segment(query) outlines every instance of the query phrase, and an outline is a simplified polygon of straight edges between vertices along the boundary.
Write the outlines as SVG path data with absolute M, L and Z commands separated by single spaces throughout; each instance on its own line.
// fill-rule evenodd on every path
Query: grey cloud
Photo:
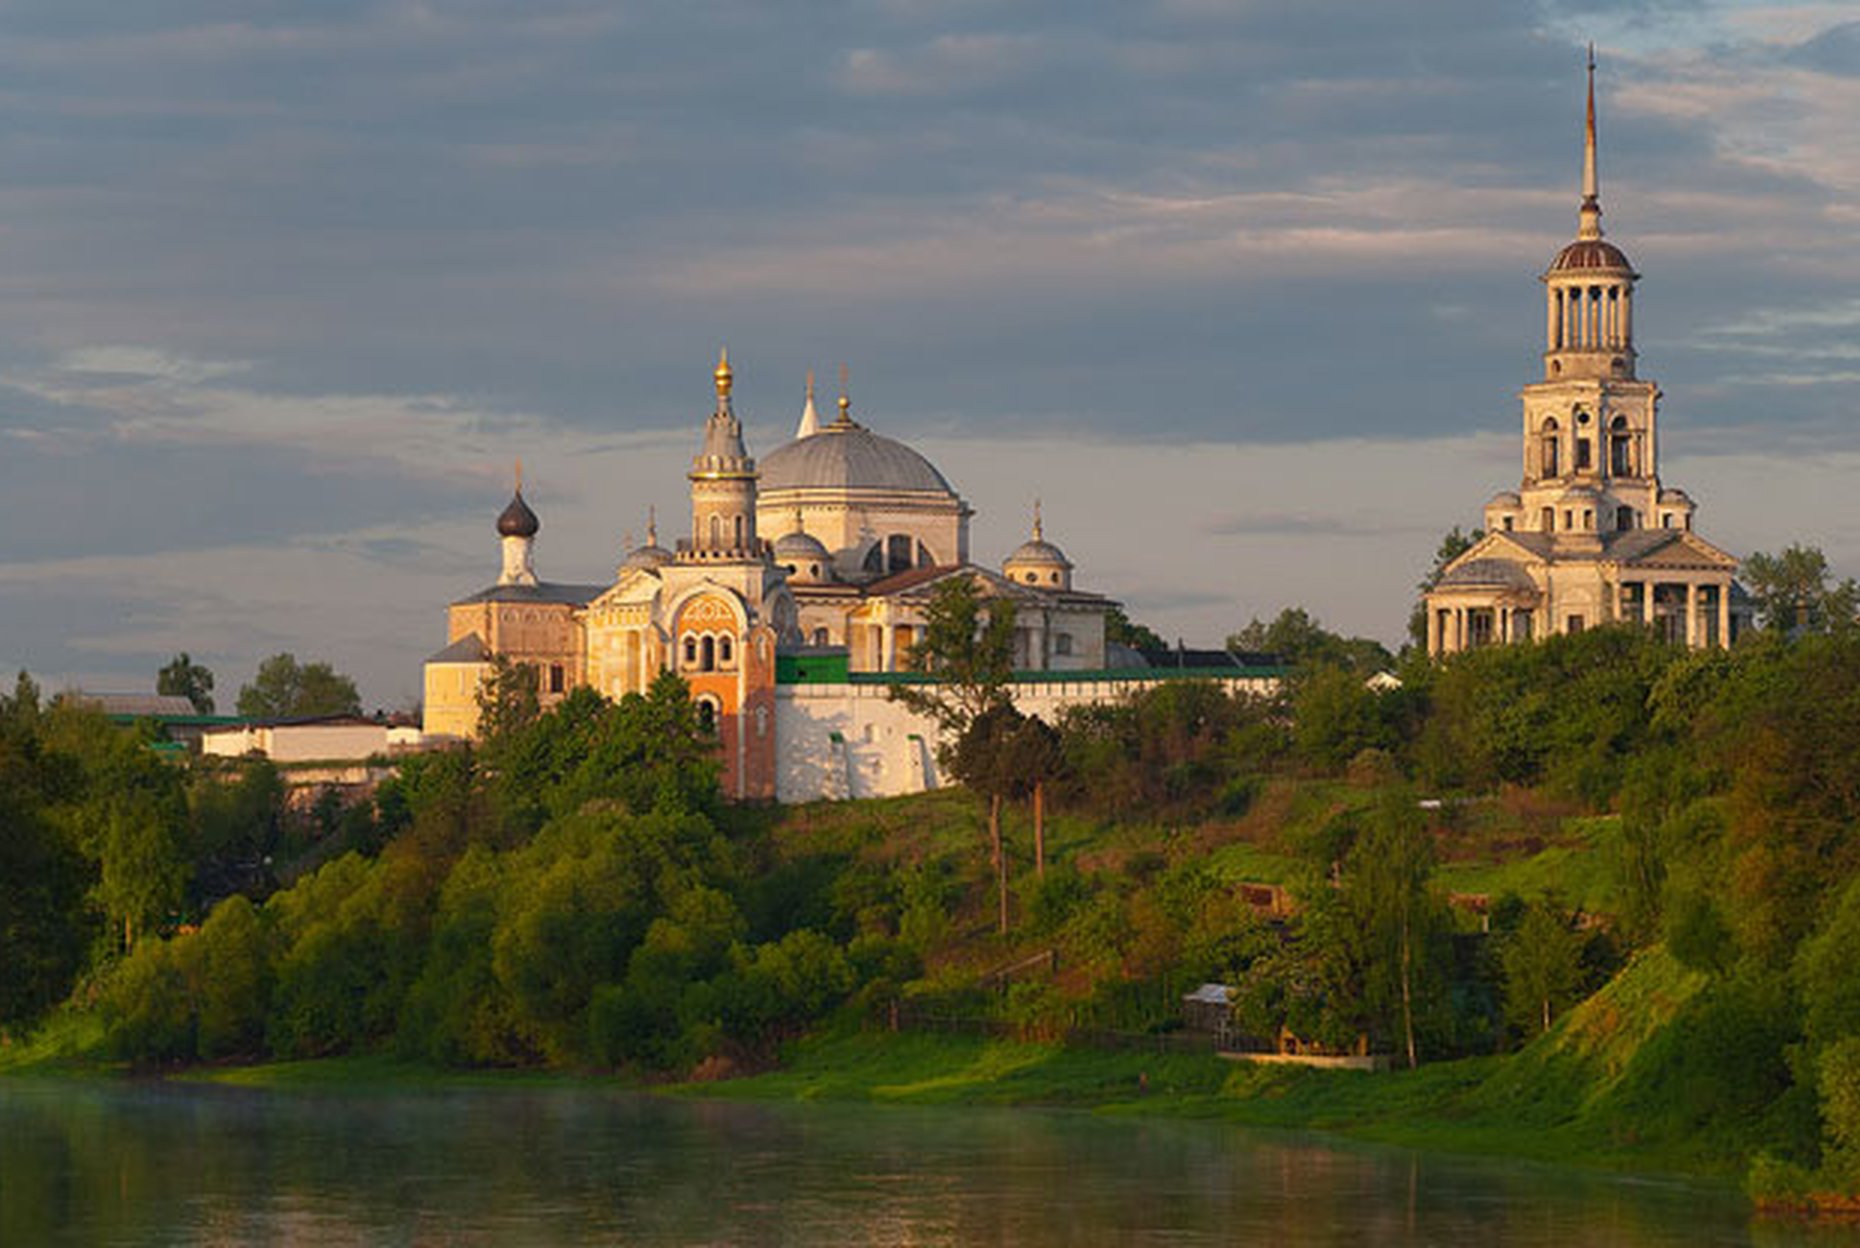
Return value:
M 1831 27 L 1791 49 L 1786 58 L 1791 63 L 1826 73 L 1848 76 L 1860 76 L 1860 21 L 1851 21 Z
M 276 543 L 305 535 L 466 513 L 458 485 L 404 473 L 383 462 L 314 458 L 289 448 L 152 444 L 97 437 L 51 447 L 16 442 L 0 460 L 0 563 L 14 564 L 93 555 L 137 555 L 208 547 Z
M 1209 521 L 1202 531 L 1211 536 L 1342 538 L 1357 538 L 1388 535 L 1395 532 L 1427 532 L 1432 530 L 1410 526 L 1391 526 L 1385 519 L 1372 516 L 1355 518 L 1321 515 L 1254 514 L 1219 517 Z

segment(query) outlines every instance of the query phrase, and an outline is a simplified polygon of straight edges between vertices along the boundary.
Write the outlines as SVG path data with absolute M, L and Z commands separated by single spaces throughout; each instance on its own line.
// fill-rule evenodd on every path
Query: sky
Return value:
M 1662 384 L 1662 477 L 1700 500 L 1699 532 L 1734 553 L 1818 544 L 1842 574 L 1860 573 L 1860 149 L 1860 15 L 1855 4 L 1609 0 L 716 0 L 0 0 L 0 666 L 29 668 L 47 688 L 145 689 L 177 650 L 214 669 L 224 704 L 269 653 L 326 660 L 357 678 L 369 708 L 416 703 L 422 659 L 445 642 L 444 604 L 496 579 L 496 517 L 521 457 L 545 579 L 603 581 L 655 506 L 668 543 L 687 515 L 684 477 L 726 342 L 752 453 L 791 438 L 807 372 L 849 367 L 854 416 L 926 453 L 975 507 L 974 553 L 993 564 L 1024 536 L 1034 498 L 1084 586 L 1112 595 L 1164 635 L 1206 645 L 1295 603 L 1336 629 L 1397 642 L 1439 536 L 1519 478 L 1519 387 L 1541 376 L 1541 270 L 1576 228 L 1585 42 L 1597 44 L 1604 227 L 1644 274 L 1635 311 L 1641 374 Z

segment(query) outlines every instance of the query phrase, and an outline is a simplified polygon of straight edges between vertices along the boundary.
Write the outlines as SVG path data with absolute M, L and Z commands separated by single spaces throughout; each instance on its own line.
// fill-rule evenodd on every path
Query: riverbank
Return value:
M 182 1067 L 165 1078 L 232 1086 L 341 1091 L 376 1088 L 573 1086 L 644 1089 L 676 1095 L 764 1101 L 830 1101 L 904 1105 L 1057 1107 L 1110 1115 L 1145 1115 L 1324 1133 L 1433 1151 L 1505 1157 L 1738 1182 L 1775 1132 L 1762 1120 L 1703 1115 L 1697 1084 L 1668 1040 L 1688 1027 L 1681 1016 L 1707 982 L 1658 949 L 1641 955 L 1607 987 L 1559 1021 L 1550 1032 L 1514 1054 L 1425 1065 L 1418 1070 L 1374 1074 L 1249 1065 L 1203 1053 L 1115 1051 L 937 1033 L 864 1030 L 848 1023 L 788 1046 L 779 1069 L 735 1079 L 664 1085 L 619 1075 L 528 1069 L 448 1069 L 377 1054 L 247 1065 Z M 66 1016 L 45 1029 L 29 1048 L 0 1055 L 0 1074 L 102 1075 L 133 1073 L 95 1058 L 101 1033 L 93 1017 Z
M 844 1101 L 902 1105 L 1058 1107 L 1103 1113 L 1217 1121 L 1244 1126 L 1322 1133 L 1431 1151 L 1518 1158 L 1623 1171 L 1684 1175 L 1732 1183 L 1740 1181 L 1748 1159 L 1707 1139 L 1653 1142 L 1610 1131 L 1575 1114 L 1556 1122 L 1544 1106 L 1494 1095 L 1516 1057 L 1471 1059 L 1382 1074 L 1254 1066 L 1208 1055 L 1098 1051 L 949 1035 L 857 1033 L 814 1039 L 795 1046 L 781 1070 L 728 1082 L 677 1085 L 674 1094 L 765 1101 Z

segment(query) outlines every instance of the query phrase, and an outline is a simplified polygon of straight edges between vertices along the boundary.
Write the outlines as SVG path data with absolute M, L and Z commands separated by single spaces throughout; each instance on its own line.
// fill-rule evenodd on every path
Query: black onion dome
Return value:
M 533 538 L 540 529 L 540 520 L 524 500 L 519 489 L 513 496 L 511 501 L 499 516 L 496 523 L 498 533 L 504 537 Z

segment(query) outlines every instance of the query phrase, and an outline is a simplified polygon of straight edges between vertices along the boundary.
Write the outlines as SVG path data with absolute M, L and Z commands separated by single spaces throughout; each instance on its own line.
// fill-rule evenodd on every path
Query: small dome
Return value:
M 825 559 L 831 557 L 823 543 L 813 536 L 801 531 L 796 531 L 782 535 L 773 543 L 773 553 L 778 561 L 789 561 L 797 559 Z
M 504 537 L 534 538 L 540 527 L 539 519 L 523 498 L 519 488 L 508 505 L 499 516 L 496 523 L 498 533 Z
M 871 489 L 933 493 L 951 497 L 954 492 L 936 468 L 919 453 L 897 441 L 878 435 L 851 421 L 831 423 L 816 434 L 789 443 L 771 452 L 762 460 L 759 487 L 762 493 L 791 489 Z
M 1579 271 L 1607 271 L 1633 275 L 1632 267 L 1624 253 L 1612 244 L 1598 238 L 1584 239 L 1579 238 L 1564 247 L 1553 260 L 1549 268 L 1549 274 Z
M 1005 561 L 1006 565 L 1028 565 L 1056 567 L 1069 570 L 1073 566 L 1060 549 L 1054 545 L 1041 539 L 1033 539 L 1022 543 Z
M 1499 507 L 1506 508 L 1517 508 L 1522 506 L 1521 496 L 1517 492 L 1509 491 L 1500 491 L 1493 496 L 1486 505 L 1489 508 Z
M 673 561 L 674 557 L 672 552 L 654 543 L 650 542 L 629 552 L 623 561 L 622 569 L 654 570 Z
M 775 563 L 788 568 L 796 581 L 804 582 L 820 582 L 832 579 L 832 563 L 831 554 L 820 540 L 798 529 L 783 535 L 772 544 L 772 556 Z
M 1660 489 L 1658 499 L 1659 503 L 1680 504 L 1688 504 L 1692 501 L 1687 493 L 1683 489 L 1669 487 Z

